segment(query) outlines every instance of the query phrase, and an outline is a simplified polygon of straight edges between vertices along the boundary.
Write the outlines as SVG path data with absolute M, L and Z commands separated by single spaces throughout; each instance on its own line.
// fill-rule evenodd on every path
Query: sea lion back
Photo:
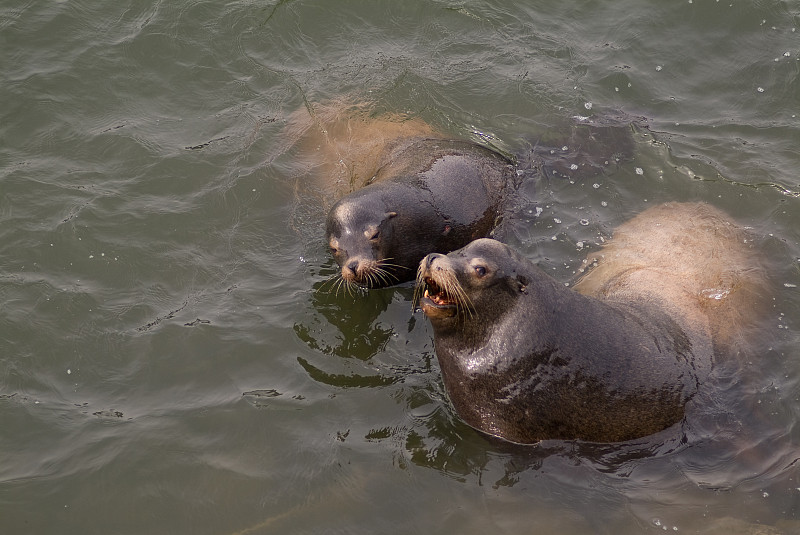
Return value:
M 758 262 L 758 255 L 752 250 L 753 241 L 746 231 L 718 209 L 704 203 L 667 203 L 649 209 L 621 225 L 600 252 L 590 255 L 588 262 L 597 261 L 597 265 L 575 284 L 574 289 L 584 294 L 614 300 L 653 302 L 670 310 L 688 325 L 705 325 L 717 343 L 731 343 L 739 327 L 747 323 L 745 310 L 752 309 L 755 295 L 764 285 L 764 274 Z

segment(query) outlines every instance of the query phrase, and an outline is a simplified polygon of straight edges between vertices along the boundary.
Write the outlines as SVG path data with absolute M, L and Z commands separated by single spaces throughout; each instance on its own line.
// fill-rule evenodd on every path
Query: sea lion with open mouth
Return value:
M 708 376 L 715 358 L 733 343 L 745 319 L 742 302 L 761 281 L 761 273 L 740 228 L 719 211 L 706 204 L 669 204 L 649 209 L 621 226 L 599 256 L 598 265 L 570 290 L 509 247 L 492 239 L 480 239 L 447 255 L 431 254 L 423 258 L 417 273 L 421 308 L 433 325 L 435 347 L 446 391 L 457 413 L 467 423 L 484 432 L 516 443 L 533 443 L 546 439 L 578 439 L 597 442 L 625 441 L 655 433 L 682 420 L 685 405 Z

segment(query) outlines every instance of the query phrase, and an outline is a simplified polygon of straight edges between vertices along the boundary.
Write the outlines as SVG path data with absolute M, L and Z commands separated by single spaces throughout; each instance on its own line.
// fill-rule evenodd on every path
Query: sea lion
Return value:
M 510 192 L 527 170 L 549 177 L 597 174 L 632 151 L 631 117 L 580 118 L 573 123 L 568 136 L 554 147 L 541 139 L 519 157 L 520 167 L 507 155 L 474 142 L 449 138 L 420 119 L 399 113 L 377 112 L 374 103 L 350 103 L 340 100 L 308 107 L 292 115 L 286 138 L 300 141 L 317 189 L 322 197 L 340 200 L 329 210 L 326 223 L 326 241 L 340 269 L 334 283 L 336 287 L 357 285 L 366 288 L 384 287 L 414 279 L 417 265 L 424 255 L 433 252 L 446 253 L 463 246 L 473 239 L 489 236 L 501 220 Z
M 386 164 L 380 168 L 370 184 L 340 199 L 330 210 L 326 224 L 326 238 L 334 258 L 341 267 L 341 277 L 344 282 L 371 288 L 387 286 L 414 279 L 419 262 L 427 254 L 434 251 L 446 253 L 463 246 L 472 240 L 490 235 L 501 213 L 503 194 L 516 176 L 513 162 L 497 152 L 468 141 L 427 138 L 402 143 L 389 154 Z
M 619 442 L 653 434 L 682 420 L 685 405 L 707 378 L 717 355 L 731 344 L 744 320 L 742 303 L 760 282 L 762 276 L 741 230 L 720 211 L 707 205 L 673 203 L 649 209 L 623 225 L 598 256 L 598 265 L 571 289 L 559 283 L 507 245 L 483 238 L 447 255 L 431 254 L 422 259 L 418 272 L 418 291 L 425 290 L 419 304 L 433 326 L 435 348 L 447 394 L 463 421 L 484 432 L 516 443 L 534 443 L 546 439 L 578 439 L 595 442 Z

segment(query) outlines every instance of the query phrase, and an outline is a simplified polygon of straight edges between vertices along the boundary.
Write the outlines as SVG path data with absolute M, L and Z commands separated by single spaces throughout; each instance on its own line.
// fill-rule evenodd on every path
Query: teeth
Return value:
M 424 292 L 424 296 L 425 298 L 429 298 L 429 293 L 427 289 Z

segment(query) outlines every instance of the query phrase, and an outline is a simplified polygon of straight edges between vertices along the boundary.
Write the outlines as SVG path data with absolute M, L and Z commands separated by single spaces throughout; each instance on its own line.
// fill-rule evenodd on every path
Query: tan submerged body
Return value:
M 689 328 L 702 330 L 727 352 L 737 345 L 742 326 L 751 323 L 741 316 L 759 300 L 759 294 L 764 287 L 764 275 L 753 247 L 752 238 L 721 211 L 707 204 L 672 202 L 650 208 L 615 229 L 612 239 L 597 253 L 589 256 L 587 262 L 597 264 L 574 285 L 574 289 L 583 294 L 604 299 L 655 304 L 666 309 Z
M 313 176 L 317 179 L 316 185 L 335 199 L 352 192 L 372 182 L 401 174 L 406 170 L 407 162 L 396 163 L 398 153 L 415 140 L 445 137 L 441 133 L 420 118 L 397 113 L 375 111 L 374 106 L 368 102 L 354 103 L 343 100 L 334 100 L 298 110 L 289 118 L 286 135 L 291 140 L 297 140 L 302 154 L 309 158 Z

